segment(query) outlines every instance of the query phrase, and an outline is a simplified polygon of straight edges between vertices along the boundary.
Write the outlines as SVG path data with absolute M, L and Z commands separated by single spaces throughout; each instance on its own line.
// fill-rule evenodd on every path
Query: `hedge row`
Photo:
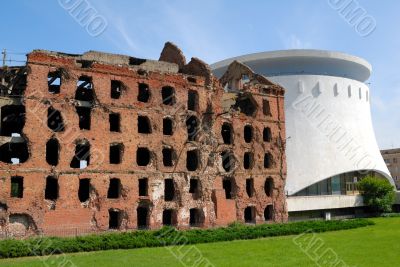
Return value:
M 235 223 L 227 227 L 222 228 L 202 229 L 180 230 L 170 227 L 164 227 L 158 230 L 122 232 L 118 232 L 77 237 L 62 238 L 54 237 L 45 237 L 22 240 L 9 239 L 0 241 L 0 258 L 47 255 L 52 254 L 117 249 L 128 249 L 148 247 L 155 247 L 169 245 L 176 245 L 228 241 L 242 239 L 251 239 L 274 236 L 293 235 L 311 231 L 316 232 L 321 232 L 332 231 L 362 227 L 375 224 L 371 221 L 366 219 L 355 219 L 351 220 L 329 221 L 313 221 L 297 222 L 281 224 L 266 224 L 251 226 Z

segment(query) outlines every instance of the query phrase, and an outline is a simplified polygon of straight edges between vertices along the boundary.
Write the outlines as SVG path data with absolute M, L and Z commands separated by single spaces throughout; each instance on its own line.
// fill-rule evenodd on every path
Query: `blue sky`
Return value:
M 335 50 L 363 57 L 373 65 L 373 73 L 370 79 L 372 112 L 374 126 L 380 148 L 400 147 L 400 69 L 400 31 L 396 29 L 396 25 L 400 25 L 400 0 L 358 0 L 353 2 L 364 9 L 376 22 L 376 29 L 367 36 L 363 37 L 329 4 L 329 0 L 282 0 L 272 1 L 204 0 L 200 1 L 168 0 L 132 0 L 43 0 L 39 1 L 21 0 L 3 2 L 0 48 L 6 48 L 10 53 L 7 59 L 24 60 L 23 54 L 34 49 L 44 49 L 74 53 L 82 53 L 88 50 L 97 50 L 115 53 L 127 54 L 138 57 L 157 59 L 165 41 L 173 41 L 183 50 L 187 58 L 196 56 L 210 63 L 229 57 L 262 51 L 299 48 L 305 48 Z M 63 6 L 80 1 L 90 4 L 107 24 L 105 30 L 96 37 L 91 36 L 86 27 L 81 25 Z M 330 0 L 334 2 L 352 0 Z

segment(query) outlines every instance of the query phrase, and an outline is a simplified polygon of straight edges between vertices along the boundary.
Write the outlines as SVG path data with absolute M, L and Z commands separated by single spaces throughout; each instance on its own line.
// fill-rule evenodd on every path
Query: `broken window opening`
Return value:
M 164 180 L 164 200 L 167 201 L 172 201 L 174 199 L 175 195 L 175 187 L 173 179 L 169 178 Z
M 244 211 L 244 218 L 246 223 L 255 223 L 255 208 L 253 207 L 246 207 Z
M 273 193 L 274 183 L 272 177 L 268 177 L 265 182 L 264 187 L 265 194 L 269 197 L 271 197 Z
M 204 221 L 204 215 L 202 210 L 198 208 L 193 208 L 191 209 L 190 210 L 190 216 L 189 223 L 191 227 L 198 227 L 203 225 Z
M 264 128 L 263 133 L 263 141 L 266 142 L 271 142 L 272 140 L 272 136 L 271 129 L 269 127 L 265 127 L 267 128 Z
M 146 62 L 148 60 L 134 57 L 130 57 L 129 60 L 129 65 L 140 65 Z
M 141 102 L 147 103 L 149 100 L 151 95 L 150 90 L 148 85 L 144 83 L 139 83 L 138 86 L 138 94 L 137 99 L 140 103 Z
M 187 77 L 187 80 L 192 83 L 196 83 L 197 82 L 196 78 L 192 77 Z
M 233 197 L 233 185 L 232 178 L 224 178 L 222 182 L 222 185 L 225 192 L 225 198 L 228 199 L 232 199 Z
M 172 226 L 176 224 L 176 215 L 174 210 L 170 209 L 165 209 L 164 211 L 163 209 L 163 213 L 162 224 L 165 226 Z
M 111 98 L 114 99 L 119 99 L 121 96 L 122 91 L 123 87 L 123 85 L 121 81 L 115 80 L 111 80 Z
M 148 117 L 146 116 L 140 116 L 139 114 L 138 119 L 138 133 L 149 134 L 152 132 L 151 127 L 150 121 Z
M 46 144 L 46 161 L 49 165 L 56 166 L 58 165 L 59 159 L 59 152 L 60 146 L 58 141 L 56 138 L 52 138 L 48 140 Z
M 244 155 L 243 165 L 244 169 L 251 169 L 253 166 L 253 153 L 249 152 L 245 152 Z
M 163 156 L 163 165 L 167 167 L 170 167 L 174 165 L 174 163 L 176 156 L 174 150 L 171 148 L 163 148 L 162 152 Z
M 226 144 L 232 144 L 233 142 L 233 134 L 232 125 L 230 123 L 224 122 L 221 129 L 221 134 L 225 145 Z
M 264 168 L 271 168 L 273 163 L 272 159 L 272 155 L 269 153 L 265 153 L 264 156 Z
M 192 115 L 187 118 L 186 123 L 187 129 L 188 141 L 195 141 L 196 137 L 196 136 L 198 133 L 198 121 L 197 117 Z
M 79 182 L 78 197 L 81 203 L 82 202 L 86 202 L 88 199 L 89 201 L 90 193 L 90 187 L 91 187 L 90 183 L 90 179 L 86 178 L 82 179 L 80 179 Z
M 198 188 L 200 187 L 199 184 L 199 179 L 197 178 L 190 178 L 189 185 L 189 193 L 194 194 L 199 194 L 200 189 Z
M 187 107 L 188 105 L 188 110 L 195 111 L 197 111 L 198 110 L 199 98 L 197 91 L 191 90 L 189 90 L 188 93 L 188 100 Z
M 120 132 L 120 114 L 118 113 L 110 113 L 109 116 L 110 131 L 113 132 Z
M 143 147 L 139 147 L 137 150 L 136 155 L 136 161 L 138 166 L 146 166 L 150 164 L 150 152 L 147 148 Z
M 234 158 L 231 152 L 227 151 L 223 151 L 220 155 L 221 155 L 222 161 L 222 166 L 225 171 L 228 172 L 232 170 L 233 170 L 235 162 Z
M 118 210 L 109 209 L 109 229 L 120 229 L 122 220 L 122 212 Z
M 90 146 L 89 142 L 85 141 L 78 141 L 76 144 L 75 151 L 75 155 L 71 162 L 70 167 L 73 168 L 78 168 L 83 169 L 90 165 Z
M 257 106 L 255 101 L 251 95 L 252 94 L 245 94 L 240 96 L 239 96 L 235 104 L 235 109 L 239 109 L 241 113 L 245 114 L 247 116 L 253 116 L 256 110 L 257 110 Z
M 94 98 L 93 89 L 92 78 L 87 76 L 81 76 L 78 81 L 77 83 L 77 87 L 75 95 L 75 100 L 83 101 L 87 101 L 92 102 Z
M 76 107 L 77 115 L 78 113 L 79 123 L 79 128 L 82 130 L 90 130 L 91 126 L 91 108 L 89 107 Z
M 248 196 L 249 197 L 253 197 L 254 193 L 254 179 L 250 178 L 248 179 L 246 179 L 246 192 Z
M 268 100 L 267 99 L 263 99 L 263 114 L 269 116 L 271 115 L 270 104 Z
M 48 89 L 49 93 L 53 94 L 57 94 L 60 93 L 61 81 L 61 72 L 59 71 L 55 71 L 53 72 L 49 72 L 48 75 Z
M 273 218 L 273 205 L 267 205 L 265 209 L 264 210 L 264 220 L 267 221 L 271 221 Z
M 25 141 L 21 143 L 13 143 L 9 142 L 4 144 L 0 147 L 0 161 L 7 163 L 14 164 L 18 164 L 23 163 L 27 161 L 29 157 L 28 145 L 26 141 Z
M 57 178 L 52 176 L 48 176 L 46 179 L 45 195 L 45 199 L 54 201 L 58 199 L 58 195 L 59 189 L 58 180 Z
M 60 111 L 57 110 L 52 107 L 49 107 L 48 110 L 47 120 L 47 124 L 50 129 L 55 132 L 60 132 L 64 131 L 64 124 L 62 116 Z
M 167 117 L 168 118 L 163 118 L 163 134 L 166 135 L 172 135 L 173 133 L 173 123 L 172 119 Z
M 19 176 L 14 176 L 12 177 L 11 178 L 11 191 L 10 196 L 16 198 L 23 198 L 23 189 L 24 191 L 23 184 L 23 177 Z
M 25 106 L 21 105 L 6 105 L 1 107 L 1 135 L 4 136 L 10 136 L 15 133 L 21 134 L 23 128 L 25 124 Z
M 149 209 L 146 207 L 139 206 L 137 209 L 137 225 L 138 229 L 147 229 L 149 226 L 149 222 L 148 224 L 149 219 L 148 217 L 149 213 Z
M 115 144 L 111 144 L 110 146 L 110 150 L 109 159 L 110 164 L 119 164 L 122 162 L 123 144 L 119 143 Z
M 193 171 L 197 170 L 199 163 L 199 154 L 198 150 L 189 150 L 191 151 L 187 151 L 187 155 L 186 166 L 188 171 Z
M 162 101 L 164 105 L 174 105 L 175 103 L 175 92 L 174 88 L 169 86 L 164 86 L 161 91 L 162 97 Z
M 122 187 L 120 179 L 116 178 L 111 178 L 109 182 L 108 192 L 107 193 L 107 198 L 112 199 L 116 199 L 120 198 L 121 194 L 121 191 Z
M 253 135 L 253 129 L 250 125 L 246 125 L 244 128 L 244 139 L 246 143 L 250 143 L 252 141 Z
M 148 196 L 148 179 L 146 178 L 140 178 L 138 181 L 139 192 L 139 196 Z

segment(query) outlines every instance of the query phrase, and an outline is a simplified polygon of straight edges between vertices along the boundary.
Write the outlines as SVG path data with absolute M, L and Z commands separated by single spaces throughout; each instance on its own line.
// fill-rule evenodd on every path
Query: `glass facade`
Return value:
M 372 175 L 383 178 L 381 175 L 375 172 L 348 172 L 350 173 L 345 173 L 334 176 L 314 184 L 298 192 L 293 196 L 305 196 L 328 195 L 354 195 L 359 194 L 357 187 L 357 182 L 364 177 L 368 175 Z

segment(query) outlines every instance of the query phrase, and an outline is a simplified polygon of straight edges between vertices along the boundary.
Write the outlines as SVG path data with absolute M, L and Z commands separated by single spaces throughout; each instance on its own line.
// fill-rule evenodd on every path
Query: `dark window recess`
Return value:
M 138 166 L 147 166 L 150 162 L 150 151 L 146 148 L 140 147 L 137 149 L 136 156 L 136 161 Z
M 191 141 L 195 141 L 196 136 L 198 133 L 198 121 L 196 117 L 197 116 L 189 116 L 186 121 L 187 130 L 188 140 Z
M 254 193 L 254 181 L 251 177 L 250 179 L 246 179 L 246 192 L 248 196 L 249 197 L 253 197 Z
M 250 152 L 245 152 L 244 155 L 243 165 L 244 169 L 251 169 L 253 165 L 253 154 Z
M 140 65 L 146 62 L 146 59 L 137 58 L 133 57 L 130 57 L 129 60 L 129 65 Z
M 168 118 L 163 118 L 163 134 L 166 135 L 172 135 L 173 133 L 173 123 L 172 119 Z
M 1 107 L 1 135 L 4 136 L 11 136 L 11 134 L 16 133 L 17 133 L 21 134 L 23 128 L 25 124 L 25 106 L 21 105 L 6 105 Z
M 49 165 L 56 166 L 58 165 L 59 159 L 59 150 L 60 148 L 58 140 L 54 138 L 50 139 L 49 139 L 46 144 L 46 161 Z
M 203 213 L 201 209 L 193 208 L 191 209 L 190 210 L 190 218 L 189 223 L 191 227 L 201 226 L 204 222 L 204 218 Z
M 222 161 L 222 166 L 226 172 L 233 170 L 235 162 L 234 158 L 231 152 L 227 151 L 223 151 L 220 155 L 221 155 Z
M 163 210 L 163 217 L 162 221 L 163 225 L 168 226 L 174 225 L 173 217 L 174 213 L 175 212 L 171 209 L 165 209 L 167 210 Z
M 271 142 L 272 138 L 272 136 L 271 129 L 269 127 L 265 127 L 267 128 L 264 128 L 263 133 L 263 141 L 266 142 Z
M 110 113 L 109 116 L 110 131 L 113 132 L 120 132 L 120 114 L 118 113 Z
M 250 143 L 252 141 L 253 135 L 253 129 L 250 125 L 246 125 L 244 128 L 244 139 L 246 143 Z
M 272 155 L 269 153 L 265 153 L 264 156 L 264 168 L 271 168 L 272 166 Z
M 57 110 L 52 107 L 49 107 L 48 109 L 47 122 L 48 127 L 55 132 L 61 132 L 65 130 L 63 119 L 61 115 L 61 112 Z
M 49 93 L 56 94 L 60 93 L 61 81 L 61 73 L 60 71 L 57 71 L 53 72 L 49 72 L 48 75 L 48 89 Z
M 15 177 L 11 177 L 11 192 L 10 196 L 12 197 L 19 198 L 23 198 L 23 177 L 19 176 L 13 176 Z
M 254 207 L 246 207 L 244 211 L 244 218 L 246 223 L 254 223 L 255 221 L 255 211 Z
M 114 210 L 110 209 L 109 212 L 109 229 L 119 229 L 121 227 L 122 217 L 122 212 L 117 210 Z
M 269 116 L 271 115 L 270 104 L 268 100 L 264 99 L 262 103 L 263 103 L 263 114 Z
M 162 88 L 161 93 L 162 97 L 162 101 L 164 105 L 174 105 L 175 103 L 175 92 L 174 88 L 167 86 L 166 86 Z
M 221 130 L 221 134 L 224 142 L 224 144 L 232 144 L 233 142 L 232 125 L 229 123 L 225 123 L 227 122 L 223 123 Z
M 138 181 L 139 192 L 139 196 L 148 196 L 148 179 L 146 178 L 140 178 Z
M 199 100 L 198 93 L 196 91 L 190 90 L 188 92 L 188 100 L 187 107 L 188 105 L 188 110 L 197 111 L 198 109 Z
M 49 200 L 53 200 L 53 201 L 58 199 L 58 194 L 59 190 L 58 179 L 54 177 L 50 176 L 46 178 L 45 197 L 45 199 Z
M 109 186 L 107 194 L 107 198 L 115 199 L 120 198 L 121 194 L 121 189 L 122 187 L 120 179 L 116 178 L 111 178 L 109 182 Z
M 173 166 L 173 164 L 175 157 L 174 152 L 172 148 L 163 148 L 162 152 L 163 156 L 163 165 L 168 167 Z
M 75 99 L 81 101 L 89 101 L 89 102 L 93 101 L 94 98 L 93 93 L 93 88 L 92 79 L 89 77 L 85 76 L 81 76 L 78 81 L 77 83 L 77 87 L 75 95 Z
M 269 178 L 267 178 L 265 182 L 264 187 L 265 194 L 269 197 L 271 197 L 273 193 L 273 189 L 274 185 L 273 180 L 270 176 Z
M 241 96 L 237 99 L 234 107 L 247 116 L 253 116 L 255 113 L 257 109 L 257 106 L 255 101 L 251 95 L 245 94 L 247 95 Z
M 194 194 L 200 193 L 199 192 L 199 180 L 196 178 L 191 178 L 189 182 L 190 183 L 189 186 L 189 193 Z
M 150 121 L 148 117 L 146 116 L 138 116 L 138 125 L 137 123 L 138 129 L 138 133 L 150 134 L 152 132 L 151 127 Z
M 80 179 L 79 182 L 78 197 L 80 201 L 80 202 L 84 202 L 88 200 L 89 200 L 90 192 L 90 179 L 86 178 L 82 179 Z
M 192 77 L 187 77 L 187 80 L 192 83 L 196 83 L 197 82 L 196 78 Z
M 267 205 L 267 206 L 264 210 L 264 220 L 267 221 L 271 221 L 273 218 L 273 206 L 271 205 Z
M 172 201 L 174 199 L 175 193 L 175 188 L 174 184 L 173 179 L 165 179 L 164 182 L 164 200 L 167 201 Z
M 199 163 L 199 155 L 198 150 L 189 150 L 191 151 L 187 151 L 187 155 L 186 166 L 188 171 L 193 171 L 197 170 Z
M 79 128 L 82 130 L 90 130 L 91 126 L 91 108 L 89 107 L 76 107 L 77 115 L 78 113 L 79 123 Z
M 232 199 L 233 196 L 232 191 L 232 183 L 231 179 L 223 179 L 223 188 L 225 192 L 225 198 L 228 199 Z
M 71 162 L 70 167 L 73 168 L 86 168 L 90 163 L 90 144 L 87 142 L 84 142 L 76 144 L 75 151 L 75 155 Z
M 111 80 L 111 98 L 115 99 L 119 99 L 121 96 L 123 86 L 121 81 L 115 80 Z
M 138 207 L 137 210 L 137 225 L 138 229 L 147 229 L 149 225 L 148 224 L 148 215 L 149 211 L 147 207 Z
M 7 163 L 17 164 L 26 162 L 27 161 L 29 157 L 28 146 L 26 142 L 27 141 L 20 143 L 11 143 L 11 142 L 3 144 L 0 148 L 0 161 Z
M 145 102 L 145 103 L 149 101 L 151 94 L 150 95 L 150 90 L 148 85 L 144 83 L 139 83 L 138 86 L 138 93 L 137 100 L 140 102 Z
M 120 164 L 122 160 L 123 146 L 122 144 L 112 144 L 110 145 L 110 149 L 109 160 L 110 164 Z

